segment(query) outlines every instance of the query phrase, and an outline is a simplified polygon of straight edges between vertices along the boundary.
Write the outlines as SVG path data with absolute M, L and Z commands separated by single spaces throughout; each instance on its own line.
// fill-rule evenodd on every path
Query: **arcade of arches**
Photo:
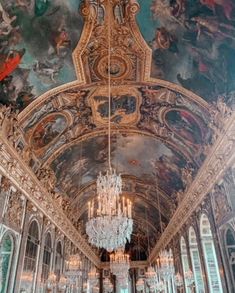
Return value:
M 112 293 L 156 292 L 235 293 L 235 7 L 233 0 L 212 1 L 190 0 L 53 0 L 0 0 L 0 293 L 37 293 L 50 292 L 85 293 L 107 292 L 103 282 L 107 277 L 113 285 Z M 88 202 L 97 200 L 96 191 L 96 178 L 100 172 L 104 173 L 108 166 L 108 135 L 109 100 L 111 100 L 111 164 L 123 178 L 122 194 L 132 202 L 133 232 L 125 248 L 130 257 L 130 268 L 127 276 L 128 286 L 121 289 L 114 275 L 110 272 L 109 253 L 104 249 L 99 249 L 89 243 L 85 227 L 88 220 Z M 145 273 L 150 265 L 157 271 L 159 254 L 163 250 L 172 251 L 174 273 L 164 284 L 160 291 L 148 285 Z M 65 278 L 68 260 L 71 255 L 80 255 L 80 269 L 72 285 L 59 286 Z M 89 273 L 96 270 L 98 282 L 94 288 L 89 282 Z M 141 278 L 144 285 L 140 290 L 136 285 Z M 176 282 L 176 275 L 182 276 L 181 284 Z M 193 282 L 188 283 L 189 273 Z M 112 89 L 109 97 L 108 84 Z

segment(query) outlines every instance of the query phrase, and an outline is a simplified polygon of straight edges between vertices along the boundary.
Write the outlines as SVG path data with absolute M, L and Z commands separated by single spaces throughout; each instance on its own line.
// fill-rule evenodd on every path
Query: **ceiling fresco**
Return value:
M 185 189 L 181 177 L 182 169 L 186 167 L 187 162 L 185 158 L 174 150 L 169 148 L 163 143 L 152 138 L 130 135 L 127 136 L 121 135 L 114 138 L 112 142 L 112 157 L 113 165 L 119 173 L 124 175 L 128 174 L 142 180 L 152 183 L 157 180 L 159 182 L 159 186 L 165 193 L 170 195 L 176 190 Z M 107 142 L 107 136 L 101 136 L 89 140 L 69 148 L 51 164 L 57 178 L 57 187 L 60 191 L 65 193 L 70 197 L 74 197 L 79 189 L 95 180 L 100 172 L 104 173 L 107 168 Z M 145 152 L 148 147 L 148 153 Z
M 140 30 L 153 52 L 151 76 L 179 84 L 196 93 L 210 103 L 217 100 L 218 96 L 222 96 L 229 105 L 234 98 L 235 84 L 235 4 L 232 0 L 212 1 L 206 1 L 196 0 L 192 1 L 176 0 L 172 1 L 158 0 L 140 0 L 140 10 L 137 18 Z M 76 80 L 76 76 L 72 60 L 72 53 L 76 46 L 80 37 L 83 26 L 83 21 L 79 11 L 80 1 L 76 0 L 61 1 L 39 0 L 0 0 L 0 102 L 4 104 L 11 104 L 19 110 L 23 109 L 38 96 L 59 85 Z M 116 64 L 123 62 L 115 58 Z
M 138 19 L 141 32 L 153 51 L 152 76 L 179 84 L 186 88 L 191 90 L 209 102 L 215 101 L 221 94 L 229 104 L 234 99 L 235 83 L 235 3 L 231 0 L 213 1 L 195 0 L 188 1 L 182 0 L 139 0 L 141 8 Z
M 0 0 L 0 89 L 1 103 L 12 103 L 17 109 L 21 110 L 25 107 L 38 96 L 57 86 L 76 79 L 75 71 L 73 66 L 72 57 L 72 52 L 77 44 L 82 30 L 83 22 L 78 10 L 79 5 L 77 0 L 67 0 L 69 1 L 57 0 L 53 1 L 47 0 L 37 0 L 33 1 L 29 0 Z
M 105 0 L 100 1 L 56 0 L 0 0 L 0 104 L 11 105 L 9 111 L 17 111 L 17 119 L 24 136 L 20 146 L 35 174 L 50 191 L 52 196 L 61 207 L 78 230 L 84 234 L 84 224 L 87 218 L 87 202 L 96 196 L 96 179 L 99 172 L 105 172 L 107 167 L 108 141 L 107 136 L 108 114 L 108 72 L 107 21 L 111 19 L 111 36 L 110 43 L 112 47 L 110 64 L 111 84 L 111 152 L 112 164 L 123 177 L 123 192 L 133 201 L 134 231 L 128 248 L 133 258 L 137 259 L 139 252 L 146 255 L 149 243 L 153 247 L 193 181 L 218 135 L 218 129 L 223 117 L 231 112 L 230 106 L 234 105 L 235 79 L 235 28 L 235 6 L 231 0 L 214 1 L 148 0 L 131 1 Z M 107 16 L 109 2 L 113 7 L 111 15 Z

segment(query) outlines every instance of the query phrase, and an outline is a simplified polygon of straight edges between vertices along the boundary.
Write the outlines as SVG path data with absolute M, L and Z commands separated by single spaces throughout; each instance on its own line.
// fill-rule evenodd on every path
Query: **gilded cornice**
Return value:
M 218 137 L 201 167 L 195 179 L 184 195 L 182 202 L 176 211 L 161 237 L 152 251 L 149 258 L 149 262 L 153 262 L 160 251 L 166 247 L 174 236 L 176 235 L 192 214 L 196 210 L 208 193 L 210 193 L 215 185 L 222 177 L 225 174 L 226 170 L 234 164 L 235 158 L 235 112 L 233 112 L 231 116 L 227 118 L 222 132 Z
M 41 184 L 38 180 L 35 175 L 32 171 L 25 163 L 15 150 L 4 137 L 0 135 L 0 170 L 1 174 L 8 178 L 14 186 L 34 204 L 57 228 L 79 248 L 81 252 L 97 266 L 99 266 L 99 260 L 91 248 L 86 241 L 74 227 L 68 218 L 66 217 L 61 208 L 58 208 L 54 203 L 51 195 Z

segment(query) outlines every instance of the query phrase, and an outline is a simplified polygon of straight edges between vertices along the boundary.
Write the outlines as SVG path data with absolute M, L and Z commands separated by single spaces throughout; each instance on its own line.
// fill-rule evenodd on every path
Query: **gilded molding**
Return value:
M 52 223 L 68 238 L 79 248 L 81 252 L 97 266 L 99 266 L 99 258 L 95 254 L 91 248 L 86 241 L 74 227 L 70 221 L 65 215 L 62 210 L 57 207 L 53 201 L 52 197 L 42 185 L 30 169 L 19 156 L 15 149 L 10 145 L 8 141 L 1 136 L 0 139 L 0 170 L 1 174 L 8 178 L 14 186 L 34 204 L 41 212 L 47 216 Z
M 192 214 L 198 207 L 205 198 L 209 192 L 211 192 L 214 186 L 222 177 L 228 168 L 231 167 L 235 160 L 235 112 L 233 112 L 230 117 L 226 119 L 223 130 L 212 147 L 206 159 L 202 165 L 195 179 L 184 195 L 184 197 L 180 205 L 176 211 L 161 237 L 152 251 L 149 258 L 150 263 L 154 261 L 161 250 L 165 248 L 179 231 Z

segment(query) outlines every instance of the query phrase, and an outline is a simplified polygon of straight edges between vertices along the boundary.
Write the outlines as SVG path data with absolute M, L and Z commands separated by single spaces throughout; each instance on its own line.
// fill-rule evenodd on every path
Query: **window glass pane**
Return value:
M 26 246 L 23 271 L 21 278 L 21 289 L 29 292 L 33 289 L 33 285 L 36 269 L 36 264 L 38 252 L 39 238 L 39 230 L 38 225 L 36 221 L 33 221 L 30 226 L 29 229 Z
M 13 245 L 12 238 L 8 235 L 7 235 L 3 237 L 2 242 L 0 248 L 0 293 L 4 293 L 7 292 L 7 289 L 9 278 L 10 273 L 12 256 L 13 250 Z

